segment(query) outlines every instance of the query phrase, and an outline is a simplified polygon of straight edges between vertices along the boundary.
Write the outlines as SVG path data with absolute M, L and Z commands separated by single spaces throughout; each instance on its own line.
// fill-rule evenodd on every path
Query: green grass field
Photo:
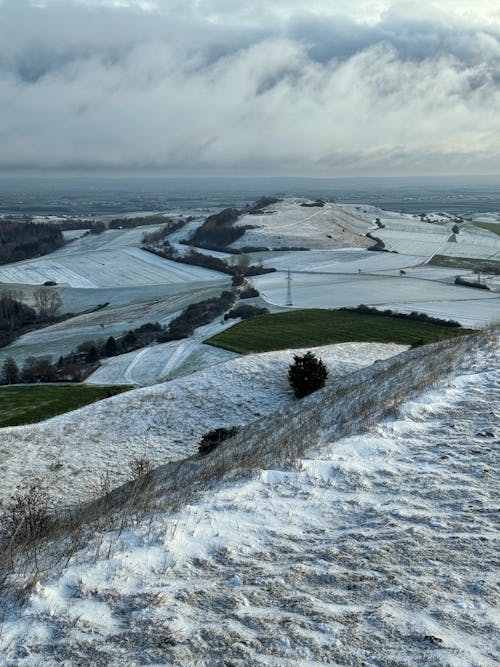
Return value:
M 289 312 L 265 315 L 246 320 L 206 340 L 205 343 L 243 354 L 292 348 L 300 348 L 347 342 L 370 342 L 410 344 L 421 339 L 426 343 L 470 332 L 466 329 L 444 327 L 428 323 L 375 315 L 353 313 L 339 310 L 303 309 Z
M 432 265 L 442 266 L 456 268 L 460 268 L 470 270 L 482 270 L 486 272 L 493 267 L 496 269 L 500 269 L 500 261 L 494 260 L 488 260 L 472 258 L 446 256 L 442 255 L 434 255 L 428 263 Z
M 0 427 L 13 426 L 34 423 L 83 406 L 107 397 L 124 392 L 132 388 L 128 386 L 99 386 L 77 385 L 35 385 L 31 386 L 0 387 Z
M 475 226 L 482 228 L 498 235 L 500 235 L 500 223 L 491 222 L 474 222 Z

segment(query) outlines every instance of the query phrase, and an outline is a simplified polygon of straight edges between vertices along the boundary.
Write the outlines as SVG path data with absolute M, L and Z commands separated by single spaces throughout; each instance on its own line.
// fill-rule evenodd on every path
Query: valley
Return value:
M 226 273 L 207 267 L 187 243 L 205 218 L 197 218 L 144 250 L 144 234 L 161 231 L 161 224 L 133 229 L 107 229 L 98 235 L 71 234 L 72 240 L 53 253 L 0 267 L 0 293 L 36 307 L 39 286 L 58 291 L 65 319 L 25 333 L 0 350 L 0 367 L 10 358 L 22 369 L 29 358 L 45 356 L 55 371 L 83 358 L 91 370 L 82 383 L 20 384 L 0 388 L 0 439 L 1 505 L 0 596 L 4 611 L 0 628 L 0 654 L 17 666 L 72 664 L 90 653 L 95 664 L 140 665 L 146 659 L 161 664 L 226 664 L 227 655 L 238 664 L 313 664 L 334 658 L 340 664 L 357 664 L 382 647 L 394 662 L 404 649 L 409 664 L 470 664 L 472 654 L 493 667 L 493 650 L 482 640 L 491 630 L 493 582 L 481 569 L 494 553 L 491 511 L 495 485 L 493 447 L 498 439 L 498 322 L 500 318 L 499 235 L 489 228 L 500 223 L 490 216 L 487 229 L 442 213 L 419 215 L 289 196 L 254 215 L 242 212 L 236 223 L 245 229 L 228 247 L 193 249 L 209 260 L 225 261 Z M 298 402 L 287 379 L 294 356 L 313 350 L 328 370 L 325 388 Z M 236 432 L 205 456 L 199 452 L 200 439 L 214 430 L 236 428 Z M 8 533 L 26 506 L 38 522 Z M 475 613 L 463 612 L 457 599 L 457 575 L 460 596 L 473 601 Z M 250 314 L 249 319 L 227 318 L 234 307 Z M 467 504 L 457 511 L 457 493 Z M 252 308 L 269 311 L 252 318 Z M 165 249 L 177 259 L 161 257 Z

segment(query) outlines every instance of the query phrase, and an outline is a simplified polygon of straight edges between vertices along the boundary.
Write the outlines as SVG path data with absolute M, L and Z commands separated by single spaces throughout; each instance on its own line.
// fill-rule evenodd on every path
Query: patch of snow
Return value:
M 450 317 L 468 325 L 475 323 L 481 325 L 499 320 L 500 314 L 500 296 L 496 293 L 429 280 L 421 280 L 410 276 L 372 275 L 346 275 L 297 272 L 292 271 L 292 301 L 294 307 L 307 308 L 336 308 L 363 304 L 388 308 L 400 309 L 404 312 L 415 310 L 435 314 L 441 311 Z M 286 272 L 277 272 L 255 277 L 251 280 L 265 299 L 276 305 L 285 306 L 287 295 Z
M 58 573 L 39 583 L 24 609 L 5 620 L 0 633 L 0 651 L 9 665 L 56 665 L 63 655 L 68 664 L 90 662 L 121 665 L 166 664 L 330 665 L 389 664 L 417 667 L 423 665 L 496 667 L 498 660 L 498 584 L 493 570 L 498 551 L 496 456 L 500 410 L 500 360 L 498 351 L 480 353 L 478 359 L 448 386 L 432 390 L 405 404 L 399 417 L 373 426 L 369 432 L 319 446 L 287 469 L 267 469 L 246 479 L 221 485 L 174 514 L 159 510 L 122 532 L 101 532 Z
M 238 221 L 237 226 L 251 225 L 257 227 L 246 231 L 242 237 L 232 244 L 232 247 L 239 248 L 246 246 L 261 246 L 273 248 L 284 248 L 292 246 L 315 248 L 368 247 L 374 242 L 364 236 L 372 225 L 370 216 L 353 208 L 343 207 L 327 201 L 323 207 L 302 207 L 301 203 L 308 203 L 306 199 L 286 198 L 279 203 L 266 208 L 263 215 L 244 215 Z
M 127 462 L 135 457 L 146 456 L 157 465 L 184 458 L 196 452 L 198 443 L 202 435 L 213 428 L 245 424 L 288 404 L 295 399 L 288 383 L 287 371 L 295 351 L 289 350 L 244 356 L 232 359 L 170 382 L 128 392 L 38 424 L 1 429 L 0 472 L 3 482 L 0 492 L 0 499 L 7 499 L 19 484 L 24 487 L 35 477 L 42 479 L 53 496 L 65 503 L 71 488 L 71 502 L 87 499 L 96 493 L 104 475 L 112 486 L 117 486 L 131 477 Z M 402 351 L 406 347 L 393 344 L 348 343 L 313 348 L 328 366 L 332 380 L 369 365 L 378 359 L 387 358 Z

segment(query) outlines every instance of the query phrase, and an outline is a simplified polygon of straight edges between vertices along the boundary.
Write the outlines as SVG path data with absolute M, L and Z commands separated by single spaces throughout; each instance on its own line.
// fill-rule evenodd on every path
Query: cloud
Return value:
M 343 175 L 458 173 L 496 173 L 500 162 L 500 65 L 500 32 L 494 15 L 475 13 L 473 20 L 456 10 L 461 3 L 453 3 L 454 12 L 414 11 L 409 3 L 362 2 L 335 3 L 336 15 L 331 12 L 332 3 L 276 2 L 264 12 L 264 3 L 250 1 L 240 8 L 227 0 L 206 0 L 178 2 L 47 1 L 36 6 L 26 0 L 6 0 L 0 7 L 0 96 L 2 100 L 0 169 L 32 169 L 105 170 L 157 170 L 175 174 L 250 174 Z

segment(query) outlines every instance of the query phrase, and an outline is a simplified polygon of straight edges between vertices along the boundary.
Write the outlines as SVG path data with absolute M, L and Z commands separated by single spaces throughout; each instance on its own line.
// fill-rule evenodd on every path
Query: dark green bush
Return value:
M 326 366 L 322 360 L 317 358 L 311 351 L 302 356 L 294 355 L 294 363 L 290 365 L 288 374 L 290 383 L 297 398 L 301 398 L 310 394 L 325 386 L 328 373 Z
M 270 313 L 267 308 L 254 306 L 247 304 L 242 304 L 235 307 L 224 316 L 224 320 L 230 319 L 242 318 L 242 320 Z
M 205 455 L 217 448 L 220 443 L 229 438 L 235 436 L 240 427 L 234 426 L 227 428 L 222 427 L 217 429 L 212 430 L 203 435 L 198 447 L 198 454 Z

